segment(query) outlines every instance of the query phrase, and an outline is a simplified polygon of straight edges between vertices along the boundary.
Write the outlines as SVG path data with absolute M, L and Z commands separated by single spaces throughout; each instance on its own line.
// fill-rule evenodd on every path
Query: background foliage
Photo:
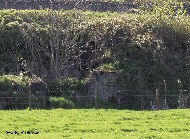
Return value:
M 85 83 L 84 81 L 88 76 L 91 70 L 97 68 L 117 70 L 120 71 L 118 82 L 126 89 L 142 89 L 153 90 L 156 88 L 163 88 L 163 80 L 165 80 L 169 89 L 178 89 L 180 88 L 189 89 L 189 80 L 190 76 L 189 67 L 190 23 L 189 15 L 187 15 L 182 2 L 162 1 L 146 1 L 146 3 L 141 2 L 141 5 L 151 4 L 148 8 L 140 10 L 139 14 L 123 14 L 106 12 L 106 13 L 74 11 L 56 11 L 48 9 L 46 10 L 0 10 L 0 58 L 1 74 L 9 74 L 18 75 L 22 72 L 23 76 L 30 76 L 35 75 L 39 77 L 44 81 L 48 83 L 50 90 L 54 90 L 81 89 Z M 181 86 L 176 81 L 181 80 Z

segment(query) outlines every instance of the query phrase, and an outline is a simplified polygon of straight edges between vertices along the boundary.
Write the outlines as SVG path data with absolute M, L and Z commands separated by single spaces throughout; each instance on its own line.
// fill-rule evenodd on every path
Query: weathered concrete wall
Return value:
M 97 95 L 100 100 L 108 101 L 111 97 L 116 95 L 118 88 L 117 84 L 116 83 L 117 74 L 118 73 L 114 72 L 103 71 L 96 70 L 92 72 L 90 76 L 89 81 L 87 85 L 87 91 L 93 93 L 96 91 L 97 91 Z

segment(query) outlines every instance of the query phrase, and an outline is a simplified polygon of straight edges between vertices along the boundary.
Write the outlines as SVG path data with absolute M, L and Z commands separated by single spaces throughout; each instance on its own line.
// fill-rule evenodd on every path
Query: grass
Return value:
M 98 139 L 107 139 L 107 138 L 111 139 L 115 138 L 122 139 L 168 139 L 172 138 L 179 139 L 185 139 L 190 138 L 190 114 L 189 110 L 178 110 L 156 111 L 141 111 L 119 110 L 104 109 L 96 110 L 92 109 L 88 110 L 81 109 L 81 110 L 72 109 L 72 110 L 57 109 L 53 110 L 34 110 L 30 112 L 26 110 L 8 111 L 0 111 L 0 123 L 0 139 L 21 138 L 25 139 L 30 138 L 35 138 L 42 139 L 40 138 L 52 139 L 56 138 L 59 139 L 63 138 L 80 139 Z M 15 131 L 19 132 L 26 131 L 30 131 L 39 132 L 39 134 L 23 134 L 19 135 L 9 134 L 6 135 L 6 131 Z

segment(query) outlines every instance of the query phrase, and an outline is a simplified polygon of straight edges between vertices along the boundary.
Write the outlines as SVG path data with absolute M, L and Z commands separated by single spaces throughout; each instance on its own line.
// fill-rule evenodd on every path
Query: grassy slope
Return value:
M 56 110 L 34 110 L 30 112 L 25 110 L 21 111 L 0 111 L 0 123 L 0 138 L 21 138 L 25 139 L 30 138 L 44 138 L 48 139 L 61 138 L 91 138 L 89 139 L 102 138 L 100 139 L 107 138 L 111 139 L 113 138 L 146 139 L 154 138 L 155 139 L 167 139 L 171 138 L 180 139 L 185 139 L 190 138 L 190 121 L 189 110 L 179 110 L 157 111 L 140 111 L 118 110 L 78 110 L 70 110 L 58 109 Z M 37 135 L 6 135 L 5 132 L 8 131 L 16 131 L 18 132 L 31 130 L 41 132 Z

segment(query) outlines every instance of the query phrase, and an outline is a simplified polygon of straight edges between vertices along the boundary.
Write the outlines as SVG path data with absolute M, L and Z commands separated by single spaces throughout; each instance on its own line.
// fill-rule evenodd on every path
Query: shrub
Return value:
M 68 95 L 72 95 L 68 93 L 70 92 L 68 91 L 80 91 L 84 89 L 85 82 L 83 81 L 85 80 L 80 80 L 76 78 L 67 78 L 64 80 L 62 80 L 54 82 L 51 82 L 47 85 L 48 91 L 51 93 L 48 95 L 53 96 L 51 95 L 55 96 Z M 52 94 L 51 92 L 52 90 Z M 56 93 L 57 91 L 57 95 Z
M 74 108 L 75 107 L 74 103 L 70 100 L 67 99 L 63 97 L 50 97 L 49 102 L 50 100 L 50 107 L 53 108 Z
M 116 67 L 115 69 L 114 64 L 110 63 L 111 64 L 102 64 L 98 69 L 102 71 L 116 71 Z
M 0 78 L 0 99 L 1 99 L 3 104 L 1 106 L 0 104 L 0 109 L 21 109 L 25 108 L 29 105 L 28 102 L 28 91 L 29 83 L 39 82 L 40 79 L 35 76 L 31 77 L 25 76 L 22 74 L 18 75 L 1 75 Z M 36 103 L 43 102 L 38 97 L 40 96 L 37 96 L 36 92 L 31 92 L 35 94 L 33 94 L 32 103 Z M 44 104 L 39 104 L 38 106 L 36 105 L 37 106 L 32 105 L 33 108 L 42 106 Z M 1 98 L 2 97 L 4 98 Z
M 84 79 L 89 71 L 101 66 L 105 70 L 112 70 L 116 69 L 122 72 L 121 80 L 124 82 L 123 85 L 129 86 L 128 82 L 132 84 L 130 89 L 139 89 L 142 85 L 147 89 L 154 89 L 160 85 L 164 78 L 171 89 L 175 88 L 177 80 L 180 79 L 185 88 L 188 88 L 190 79 L 189 65 L 190 27 L 190 19 L 188 15 L 185 15 L 185 11 L 182 6 L 178 2 L 173 5 L 170 0 L 164 1 L 159 0 L 151 2 L 158 7 L 154 7 L 144 15 L 129 16 L 125 14 L 111 13 L 100 13 L 72 11 L 32 10 L 19 11 L 13 10 L 2 10 L 0 14 L 0 44 L 1 48 L 0 63 L 3 67 L 13 68 L 15 72 L 15 67 L 12 63 L 19 65 L 17 71 L 22 69 L 31 71 L 47 81 L 49 91 L 83 90 L 84 80 L 79 80 L 79 78 Z M 114 65 L 110 65 L 105 63 L 117 63 Z M 11 86 L 12 82 L 4 85 Z M 15 58 L 9 57 L 10 53 Z M 174 8 L 177 3 L 177 9 Z M 158 9 L 163 7 L 163 9 Z

